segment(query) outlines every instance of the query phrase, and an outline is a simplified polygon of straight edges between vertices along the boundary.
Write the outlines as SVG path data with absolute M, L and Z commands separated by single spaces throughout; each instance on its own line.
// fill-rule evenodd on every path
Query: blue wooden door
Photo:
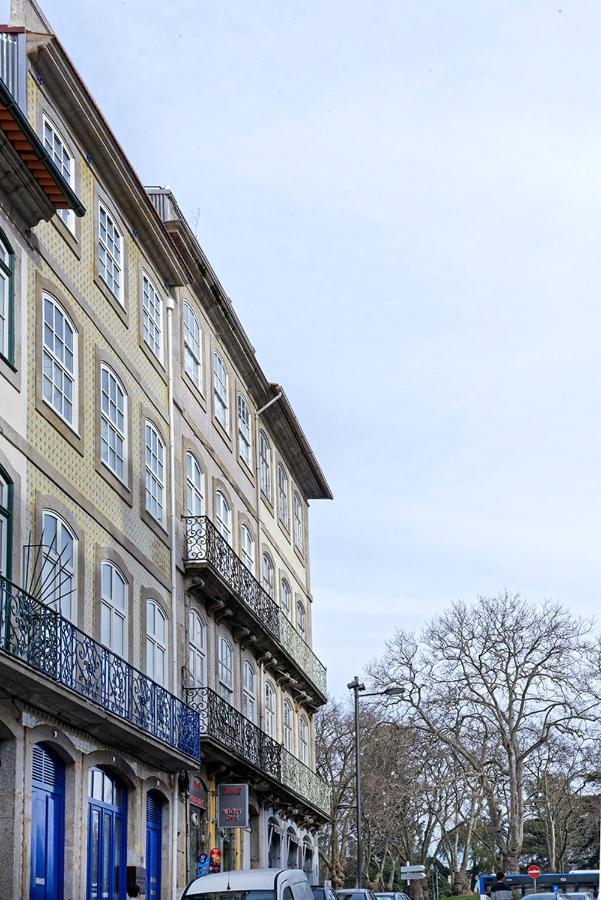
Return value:
M 110 772 L 94 767 L 89 773 L 88 794 L 88 879 L 87 900 L 126 900 L 126 826 L 127 800 L 126 793 L 118 780 Z
M 146 900 L 160 900 L 161 894 L 161 844 L 162 822 L 162 808 L 160 796 L 152 792 L 148 792 L 146 801 Z
M 63 896 L 64 855 L 64 815 L 65 769 L 61 760 L 53 753 L 42 745 L 35 745 L 33 749 L 32 770 L 31 860 L 30 871 L 30 900 L 60 900 Z

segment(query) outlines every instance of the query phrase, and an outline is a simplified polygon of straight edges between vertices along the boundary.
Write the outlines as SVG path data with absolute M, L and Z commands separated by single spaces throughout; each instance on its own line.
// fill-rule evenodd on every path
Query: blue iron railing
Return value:
M 0 649 L 56 682 L 195 760 L 200 759 L 200 718 L 198 712 L 127 662 L 87 635 L 53 609 L 0 576 Z

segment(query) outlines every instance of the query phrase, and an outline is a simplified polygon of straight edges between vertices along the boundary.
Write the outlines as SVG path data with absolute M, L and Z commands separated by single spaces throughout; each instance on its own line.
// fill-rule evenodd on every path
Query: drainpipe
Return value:
M 169 421 L 169 466 L 171 545 L 171 616 L 172 626 L 171 630 L 172 640 L 172 691 L 177 697 L 178 691 L 177 633 L 177 546 L 175 480 L 175 439 L 173 361 L 173 315 L 175 304 L 173 296 L 168 293 L 166 302 L 167 320 L 168 413 Z M 178 810 L 178 778 L 176 772 L 172 777 L 172 813 L 171 818 L 172 838 L 171 895 L 173 900 L 177 900 Z

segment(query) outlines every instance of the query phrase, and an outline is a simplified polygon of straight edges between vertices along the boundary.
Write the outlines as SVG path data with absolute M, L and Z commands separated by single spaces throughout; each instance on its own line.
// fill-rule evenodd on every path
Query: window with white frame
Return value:
M 100 406 L 101 420 L 100 437 L 102 462 L 122 481 L 126 481 L 127 437 L 127 396 L 122 384 L 113 371 L 107 365 L 102 365 L 100 382 Z
M 77 333 L 71 321 L 55 299 L 48 295 L 43 294 L 43 343 L 42 360 L 43 400 L 66 422 L 74 428 L 77 406 Z
M 264 495 L 271 501 L 272 497 L 271 453 L 271 446 L 265 434 L 261 431 L 259 437 L 259 452 L 260 474 L 260 488 Z
M 270 681 L 266 681 L 264 693 L 264 724 L 266 733 L 272 738 L 276 739 L 277 720 L 276 707 L 276 695 L 274 686 Z
M 303 512 L 301 500 L 299 494 L 295 491 L 293 495 L 293 537 L 295 546 L 303 553 L 304 548 L 304 537 L 303 516 Z
M 227 370 L 224 361 L 218 352 L 214 350 L 213 359 L 213 381 L 214 403 L 214 413 L 216 418 L 227 432 L 229 430 L 229 379 Z
M 142 328 L 144 341 L 157 359 L 161 362 L 163 361 L 163 301 L 151 280 L 145 274 L 143 278 L 142 303 Z
M 231 644 L 225 636 L 221 635 L 219 639 L 218 662 L 218 674 L 219 694 L 226 701 L 231 702 L 233 694 L 233 649 Z
M 231 544 L 231 539 L 232 535 L 231 528 L 231 511 L 230 506 L 224 494 L 218 490 L 215 495 L 215 524 L 218 531 L 227 542 Z
M 118 567 L 111 562 L 104 560 L 101 564 L 101 642 L 112 651 L 122 657 L 127 657 L 127 608 L 128 600 L 127 581 Z
M 198 611 L 191 609 L 188 618 L 188 674 L 190 687 L 200 687 L 206 685 L 206 625 Z
M 147 600 L 146 607 L 147 618 L 146 659 L 146 667 L 148 676 L 160 684 L 164 686 L 166 675 L 167 641 L 167 622 L 166 617 L 161 608 L 154 600 Z
M 245 399 L 242 395 L 238 395 L 238 422 L 239 444 L 239 454 L 243 461 L 250 467 L 252 463 L 251 421 L 250 411 L 247 403 Z
M 157 430 L 148 420 L 145 424 L 145 506 L 150 515 L 162 525 L 164 521 L 165 511 L 165 446 Z
M 107 209 L 102 202 L 99 202 L 99 211 L 98 254 L 99 273 L 111 292 L 119 302 L 123 305 L 123 237 L 121 231 L 112 215 Z
M 194 453 L 189 450 L 186 454 L 186 515 L 191 516 L 200 516 L 204 515 L 205 505 L 204 498 L 205 494 L 204 481 L 204 474 Z
M 184 333 L 184 369 L 196 387 L 201 388 L 202 367 L 202 357 L 201 342 L 202 336 L 199 321 L 190 304 L 184 300 L 183 309 Z
M 270 556 L 267 552 L 263 552 L 262 557 L 262 569 L 261 573 L 262 577 L 262 585 L 267 594 L 273 599 L 275 594 L 274 573 L 274 566 Z
M 256 694 L 256 669 L 250 661 L 246 658 L 243 667 L 242 713 L 255 724 L 257 715 Z
M 0 228 L 0 355 L 11 363 L 13 362 L 14 348 L 14 282 L 15 254 L 4 233 Z
M 296 625 L 297 629 L 304 638 L 306 635 L 306 614 L 305 607 L 303 602 L 299 597 L 296 604 Z
M 43 140 L 44 146 L 61 174 L 70 187 L 74 188 L 74 158 L 68 149 L 62 136 L 51 121 L 44 114 L 43 119 Z M 57 214 L 72 232 L 74 229 L 74 212 L 70 209 L 58 209 Z
M 292 591 L 289 583 L 286 578 L 282 578 L 280 584 L 280 607 L 288 619 L 291 619 L 292 605 Z
M 283 706 L 283 732 L 284 746 L 287 751 L 293 752 L 293 709 L 289 700 L 285 698 Z
M 41 599 L 71 621 L 75 621 L 77 606 L 77 541 L 73 532 L 64 520 L 56 512 L 45 510 L 42 516 L 42 534 L 43 556 L 41 586 Z
M 255 571 L 255 542 L 249 528 L 243 523 L 240 528 L 240 545 L 241 557 L 247 569 L 254 575 Z
M 279 462 L 277 469 L 278 491 L 278 518 L 287 530 L 289 528 L 288 477 L 282 464 Z
M 309 728 L 307 720 L 304 715 L 301 715 L 299 719 L 299 758 L 305 765 L 309 765 Z

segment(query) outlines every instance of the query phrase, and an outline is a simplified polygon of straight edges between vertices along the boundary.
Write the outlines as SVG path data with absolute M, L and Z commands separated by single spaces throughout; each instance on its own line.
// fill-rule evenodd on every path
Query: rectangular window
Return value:
M 12 363 L 14 338 L 13 330 L 14 261 L 15 257 L 11 247 L 3 232 L 0 229 L 0 355 Z
M 146 509 L 159 523 L 163 524 L 165 504 L 165 468 L 164 464 L 165 446 L 157 431 L 148 421 L 145 425 L 145 485 Z
M 143 309 L 142 313 L 143 323 L 143 338 L 145 342 L 159 361 L 163 361 L 163 301 L 152 283 L 147 277 L 143 275 Z
M 119 302 L 123 304 L 123 273 L 122 269 L 123 247 L 123 237 L 115 221 L 104 205 L 99 203 L 99 244 L 98 248 L 99 258 L 99 271 L 100 275 Z
M 280 463 L 277 468 L 278 482 L 278 517 L 286 529 L 289 529 L 289 516 L 288 493 L 288 477 L 282 465 Z
M 74 188 L 74 159 L 68 150 L 62 137 L 52 123 L 44 115 L 43 120 L 43 144 L 60 173 L 70 186 Z M 57 214 L 72 232 L 74 229 L 75 217 L 72 209 L 58 209 Z
M 101 372 L 101 459 L 105 464 L 121 481 L 125 481 L 126 439 L 126 395 L 120 382 L 111 370 L 102 365 Z
M 260 483 L 262 493 L 271 501 L 272 497 L 271 460 L 271 447 L 264 433 L 260 431 L 259 442 Z
M 229 430 L 229 417 L 228 374 L 224 362 L 219 354 L 215 351 L 213 361 L 214 409 L 216 418 L 227 432 Z
M 183 306 L 184 314 L 184 367 L 186 372 L 197 387 L 201 389 L 201 332 L 199 322 L 190 305 L 186 301 Z
M 60 417 L 72 427 L 74 423 L 74 412 L 77 402 L 76 380 L 75 376 L 77 361 L 77 335 L 67 316 L 52 298 L 44 296 L 43 303 L 43 345 L 42 364 L 43 398 L 55 411 Z
M 304 544 L 303 533 L 303 514 L 301 502 L 298 493 L 294 492 L 293 497 L 293 516 L 294 544 L 302 553 Z
M 250 467 L 252 463 L 251 440 L 251 420 L 249 407 L 244 397 L 240 395 L 238 397 L 238 422 L 239 444 L 239 453 L 244 462 Z

